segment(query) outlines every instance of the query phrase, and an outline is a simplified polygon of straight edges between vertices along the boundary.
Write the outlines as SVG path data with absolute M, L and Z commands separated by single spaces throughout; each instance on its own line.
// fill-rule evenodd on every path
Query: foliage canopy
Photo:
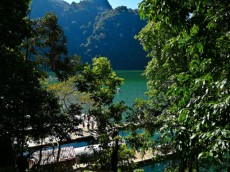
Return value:
M 229 102 L 230 98 L 229 92 L 230 66 L 229 44 L 230 38 L 229 30 L 230 12 L 229 2 L 226 0 L 221 1 L 217 0 L 203 1 L 204 0 L 192 1 L 179 1 L 171 0 L 167 1 L 155 0 L 143 0 L 139 6 L 140 16 L 148 20 L 148 24 L 142 30 L 137 37 L 141 42 L 151 60 L 148 65 L 145 74 L 148 80 L 148 94 L 151 99 L 147 103 L 148 112 L 146 118 L 152 119 L 159 135 L 157 143 L 171 145 L 171 149 L 178 153 L 177 157 L 180 161 L 179 166 L 180 171 L 196 169 L 198 172 L 204 161 L 208 164 L 208 160 L 211 164 L 216 164 L 222 168 L 229 168 L 229 159 L 230 117 L 229 112 L 230 106 Z
M 28 145 L 27 144 L 28 139 L 32 140 L 39 141 L 50 135 L 64 135 L 64 133 L 69 127 L 69 118 L 66 118 L 67 114 L 62 111 L 61 110 L 58 100 L 53 93 L 48 91 L 41 85 L 40 81 L 43 77 L 40 67 L 43 63 L 34 60 L 34 56 L 29 55 L 34 54 L 39 55 L 36 51 L 38 47 L 34 48 L 34 44 L 39 42 L 39 45 L 44 49 L 50 49 L 51 53 L 45 53 L 43 58 L 47 58 L 49 63 L 46 64 L 52 67 L 50 68 L 60 73 L 61 69 L 53 66 L 58 66 L 55 63 L 58 57 L 58 60 L 62 59 L 58 54 L 66 53 L 66 48 L 62 41 L 63 40 L 55 39 L 50 30 L 49 34 L 42 32 L 36 32 L 36 31 L 54 26 L 51 30 L 60 33 L 56 36 L 64 37 L 63 32 L 59 26 L 57 26 L 57 19 L 54 15 L 48 16 L 42 20 L 44 22 L 38 26 L 38 30 L 33 26 L 31 21 L 27 19 L 27 14 L 29 5 L 29 1 L 25 0 L 19 2 L 2 0 L 0 3 L 0 34 L 1 38 L 0 43 L 0 111 L 0 145 L 1 149 L 0 160 L 0 167 L 15 166 L 16 159 L 18 156 L 22 156 Z M 68 77 L 68 71 L 64 77 L 60 76 L 61 79 Z M 68 64 L 63 62 L 62 67 Z M 39 37 L 39 41 L 34 40 Z M 54 52 L 58 52 L 53 56 Z M 8 143 L 6 146 L 4 142 Z

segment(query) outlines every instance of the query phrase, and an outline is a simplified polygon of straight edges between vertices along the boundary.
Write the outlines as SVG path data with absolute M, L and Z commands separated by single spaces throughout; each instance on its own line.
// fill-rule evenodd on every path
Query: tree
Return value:
M 2 147 L 7 149 L 5 150 L 1 150 L 0 159 L 0 167 L 15 166 L 17 156 L 20 156 L 22 160 L 23 153 L 26 149 L 26 141 L 29 139 L 39 140 L 49 135 L 65 132 L 68 127 L 69 121 L 68 115 L 61 110 L 58 100 L 52 92 L 48 92 L 41 84 L 40 81 L 43 77 L 41 71 L 37 69 L 40 64 L 33 60 L 34 57 L 30 57 L 33 45 L 31 41 L 34 34 L 34 28 L 30 26 L 30 21 L 26 19 L 29 1 L 22 1 L 18 2 L 14 1 L 9 2 L 4 0 L 1 4 L 0 12 L 1 16 L 0 25 L 1 40 L 0 49 L 0 78 L 1 76 L 0 85 L 0 145 L 9 144 Z M 55 52 L 55 47 L 58 52 L 55 56 L 51 56 L 52 53 L 47 54 L 47 60 L 49 57 L 49 66 L 56 66 L 55 62 L 57 62 L 51 58 L 62 58 L 57 54 L 61 54 L 65 49 L 64 45 L 55 46 L 59 39 L 49 39 L 53 35 L 48 35 L 49 37 L 42 37 L 40 44 L 44 49 L 49 48 L 44 46 L 50 46 L 51 51 Z M 56 26 L 55 24 L 56 20 L 51 20 L 53 25 Z M 52 68 L 57 72 L 60 71 L 56 68 Z M 49 42 L 45 44 L 45 39 L 49 40 Z M 68 72 L 66 74 L 64 78 L 68 76 Z M 63 33 L 58 27 L 59 31 Z
M 25 60 L 25 56 L 18 51 L 11 50 L 13 52 L 4 52 L 3 56 L 1 60 L 1 80 L 0 85 L 1 89 L 0 93 L 1 97 L 0 103 L 1 121 L 0 125 L 1 131 L 1 136 L 4 140 L 9 138 L 11 145 L 14 150 L 14 155 L 17 156 L 20 152 L 21 156 L 25 150 L 26 145 L 26 141 L 29 136 L 35 137 L 36 133 L 36 125 L 43 120 L 42 125 L 47 127 L 50 126 L 50 123 L 57 124 L 52 120 L 48 120 L 50 117 L 57 118 L 60 114 L 60 108 L 58 104 L 58 100 L 54 96 L 54 94 L 46 91 L 40 83 L 39 78 L 41 78 L 40 72 L 36 70 L 36 65 L 32 62 Z M 47 132 L 50 133 L 50 128 L 41 134 L 41 130 L 39 130 L 40 134 L 47 135 Z M 12 165 L 14 162 L 13 157 L 10 161 Z M 10 165 L 4 163 L 1 165 Z M 35 126 L 34 121 L 36 124 Z
M 100 169 L 108 170 L 117 171 L 119 162 L 123 162 L 128 161 L 130 157 L 125 157 L 128 159 L 122 159 L 121 154 L 121 150 L 125 150 L 131 155 L 133 155 L 132 152 L 126 150 L 122 145 L 122 139 L 119 135 L 119 129 L 123 124 L 123 114 L 127 111 L 127 107 L 123 102 L 113 103 L 113 99 L 117 89 L 123 81 L 121 78 L 117 77 L 115 72 L 112 70 L 111 65 L 107 58 L 103 57 L 98 58 L 94 58 L 92 64 L 92 68 L 90 65 L 86 65 L 83 70 L 78 76 L 76 80 L 76 87 L 78 91 L 88 93 L 90 97 L 93 102 L 92 108 L 88 110 L 91 117 L 95 117 L 95 121 L 97 125 L 96 131 L 98 135 L 98 141 L 100 145 L 100 150 L 97 157 L 92 159 L 92 163 L 96 164 Z
M 67 41 L 63 31 L 61 27 L 57 24 L 58 20 L 57 16 L 53 13 L 46 13 L 44 17 L 32 20 L 28 20 L 28 23 L 31 27 L 30 32 L 25 40 L 22 45 L 22 51 L 24 51 L 27 59 L 30 60 L 36 60 L 37 64 L 41 71 L 47 70 L 48 71 L 54 71 L 59 80 L 64 81 L 69 77 L 74 75 L 80 65 L 80 58 L 76 55 L 69 57 L 67 49 Z
M 0 93 L 1 101 L 0 99 L 1 113 L 1 122 L 0 126 L 1 132 L 0 139 L 1 137 L 0 144 L 2 149 L 0 159 L 0 166 L 2 167 L 14 165 L 13 164 L 14 157 L 13 156 L 12 141 L 9 134 L 3 130 L 4 126 L 4 112 L 2 112 L 8 108 L 3 106 L 5 101 L 5 96 L 8 96 L 4 90 L 8 89 L 8 86 L 10 82 L 11 78 L 8 78 L 8 69 L 11 70 L 13 66 L 11 67 L 7 64 L 12 63 L 12 57 L 17 51 L 16 47 L 21 43 L 22 39 L 25 35 L 25 31 L 27 30 L 27 26 L 23 19 L 27 13 L 27 9 L 29 1 L 22 1 L 18 3 L 13 1 L 8 1 L 4 0 L 0 2 L 1 9 L 0 7 L 0 34 L 1 38 L 0 43 L 0 71 L 1 69 L 0 75 L 1 79 L 0 84 L 0 89 L 1 89 Z M 3 146 L 8 142 L 8 146 Z M 8 104 L 4 104 L 7 105 L 9 109 Z
M 0 3 L 1 8 L 0 9 L 0 34 L 1 38 L 0 43 L 1 48 L 5 47 L 9 47 L 12 48 L 19 45 L 24 37 L 25 37 L 26 33 L 28 30 L 27 24 L 25 20 L 22 20 L 26 17 L 28 10 L 27 12 L 29 5 L 30 0 L 24 0 L 19 2 L 13 1 L 2 0 Z
M 168 145 L 177 153 L 179 171 L 194 170 L 198 171 L 202 168 L 202 164 L 213 164 L 215 169 L 219 167 L 223 169 L 229 168 L 229 143 L 230 127 L 229 122 L 230 118 L 229 113 L 229 80 L 230 76 L 229 55 L 229 20 L 230 18 L 228 1 L 210 0 L 212 1 L 157 1 L 143 0 L 139 6 L 140 15 L 149 21 L 146 27 L 141 31 L 137 37 L 141 42 L 151 59 L 144 74 L 147 75 L 150 100 L 146 101 L 147 107 L 145 116 L 152 120 L 153 125 L 158 133 L 157 144 Z M 145 129 L 151 133 L 152 127 L 151 130 Z

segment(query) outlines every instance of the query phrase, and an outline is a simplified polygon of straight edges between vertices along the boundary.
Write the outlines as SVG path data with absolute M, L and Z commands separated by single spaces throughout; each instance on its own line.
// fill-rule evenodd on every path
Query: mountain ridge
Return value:
M 98 56 L 105 56 L 110 59 L 114 69 L 143 69 L 147 64 L 146 54 L 138 41 L 134 39 L 134 36 L 145 26 L 146 22 L 140 19 L 137 10 L 128 9 L 127 7 L 121 6 L 113 9 L 107 0 L 83 0 L 78 3 L 74 2 L 70 4 L 62 0 L 32 0 L 30 17 L 33 19 L 42 17 L 47 12 L 53 12 L 57 15 L 59 24 L 61 25 L 67 37 L 68 42 L 67 46 L 70 54 L 77 54 L 81 56 L 83 62 L 91 62 L 91 58 Z M 100 36 L 104 34 L 104 37 Z

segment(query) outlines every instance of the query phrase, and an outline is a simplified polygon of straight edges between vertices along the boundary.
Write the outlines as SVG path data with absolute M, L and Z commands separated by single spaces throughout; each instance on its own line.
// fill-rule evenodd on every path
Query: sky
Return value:
M 138 3 L 139 3 L 143 0 L 108 0 L 110 4 L 113 8 L 116 8 L 118 6 L 127 6 L 128 8 L 137 9 L 138 7 Z M 78 3 L 80 0 L 65 0 L 66 2 L 70 3 L 74 2 L 73 1 Z

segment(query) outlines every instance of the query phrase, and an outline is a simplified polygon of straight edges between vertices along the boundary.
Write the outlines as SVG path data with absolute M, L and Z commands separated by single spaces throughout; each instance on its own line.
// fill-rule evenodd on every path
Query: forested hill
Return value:
M 32 19 L 42 17 L 47 12 L 54 12 L 58 17 L 59 23 L 62 27 L 67 37 L 69 54 L 79 54 L 84 62 L 90 62 L 92 57 L 99 56 L 105 56 L 109 58 L 114 69 L 143 69 L 147 64 L 146 54 L 138 41 L 134 37 L 145 25 L 147 21 L 140 20 L 137 10 L 128 9 L 123 6 L 113 9 L 107 0 L 83 0 L 78 3 L 69 4 L 62 0 L 32 0 L 31 7 L 31 12 L 30 16 Z

